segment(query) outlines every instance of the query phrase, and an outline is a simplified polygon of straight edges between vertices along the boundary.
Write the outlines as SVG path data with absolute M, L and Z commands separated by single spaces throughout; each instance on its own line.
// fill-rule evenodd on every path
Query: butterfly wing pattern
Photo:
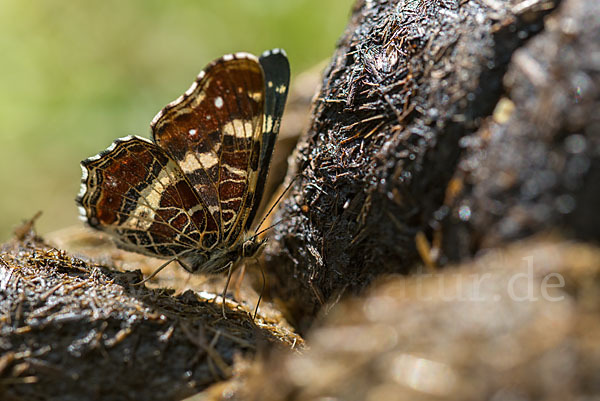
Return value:
M 150 125 L 154 142 L 134 136 L 118 139 L 107 150 L 82 162 L 82 187 L 77 199 L 82 219 L 94 228 L 109 233 L 121 248 L 152 256 L 180 260 L 183 266 L 194 272 L 217 273 L 233 262 L 257 252 L 262 243 L 249 233 L 259 206 L 286 99 L 289 82 L 289 64 L 283 50 L 270 50 L 258 58 L 245 52 L 227 55 L 209 64 L 185 93 L 158 113 Z

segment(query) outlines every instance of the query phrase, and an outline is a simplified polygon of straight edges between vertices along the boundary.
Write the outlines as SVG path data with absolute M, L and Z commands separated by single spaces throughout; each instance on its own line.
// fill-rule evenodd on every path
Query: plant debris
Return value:
M 0 248 L 0 309 L 2 324 L 0 330 L 0 391 L 3 399 L 50 399 L 58 396 L 62 400 L 98 398 L 113 399 L 175 400 L 196 393 L 210 384 L 231 377 L 234 359 L 252 357 L 265 343 L 288 348 L 302 347 L 302 339 L 280 323 L 259 315 L 254 321 L 247 307 L 230 300 L 226 302 L 228 319 L 223 319 L 220 305 L 211 297 L 189 291 L 173 297 L 173 290 L 151 289 L 136 285 L 142 279 L 141 272 L 120 272 L 77 258 L 50 246 L 31 232 L 27 236 L 11 241 Z

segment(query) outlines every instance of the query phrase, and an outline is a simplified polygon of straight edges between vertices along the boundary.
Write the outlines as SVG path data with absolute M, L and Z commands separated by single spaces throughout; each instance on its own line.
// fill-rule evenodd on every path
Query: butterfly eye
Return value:
M 249 240 L 244 242 L 242 247 L 243 255 L 245 256 L 249 256 L 251 253 L 253 242 L 252 240 Z

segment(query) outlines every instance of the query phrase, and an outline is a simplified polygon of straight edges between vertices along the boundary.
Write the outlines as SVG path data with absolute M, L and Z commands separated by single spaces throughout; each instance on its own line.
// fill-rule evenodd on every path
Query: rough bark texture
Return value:
M 489 248 L 548 229 L 558 229 L 564 235 L 586 240 L 600 240 L 600 121 L 600 2 L 569 1 L 562 6 L 560 12 L 546 18 L 545 31 L 516 52 L 505 78 L 508 93 L 497 108 L 495 113 L 476 134 L 463 140 L 465 151 L 453 180 L 454 196 L 448 199 L 448 207 L 440 211 L 446 215 L 443 227 L 443 254 L 451 260 L 460 260 L 482 249 Z
M 462 1 L 359 1 L 325 75 L 321 91 L 314 105 L 311 127 L 298 144 L 294 168 L 287 178 L 298 177 L 276 220 L 284 221 L 276 227 L 275 240 L 267 255 L 275 296 L 283 299 L 291 315 L 301 327 L 305 326 L 324 303 L 336 300 L 341 294 L 361 290 L 381 273 L 406 272 L 419 259 L 414 237 L 420 233 L 430 237 L 435 227 L 436 213 L 444 203 L 446 188 L 454 173 L 461 150 L 461 138 L 476 131 L 483 118 L 491 114 L 502 92 L 502 80 L 513 52 L 528 38 L 543 28 L 543 16 L 556 6 L 553 1 Z
M 265 362 L 241 371 L 232 382 L 210 388 L 200 400 L 292 401 L 333 400 L 355 401 L 370 400 L 398 401 L 561 400 L 595 400 L 600 392 L 600 351 L 598 347 L 600 332 L 600 249 L 586 244 L 537 238 L 510 245 L 505 249 L 496 249 L 470 263 L 443 270 L 436 275 L 396 277 L 372 287 L 363 295 L 343 300 L 307 334 L 308 350 L 302 355 L 277 354 Z M 558 274 L 566 284 L 558 288 L 544 287 L 544 281 L 556 286 Z M 510 288 L 514 289 L 519 298 L 510 297 Z M 523 278 L 524 271 L 530 278 L 528 282 Z
M 243 308 L 228 306 L 228 319 L 223 319 L 220 306 L 190 291 L 176 297 L 168 290 L 131 285 L 141 280 L 140 272 L 120 272 L 92 264 L 51 247 L 31 234 L 20 240 L 12 241 L 0 247 L 0 400 L 71 400 L 94 399 L 127 400 L 177 400 L 198 392 L 210 384 L 230 377 L 234 356 L 252 357 L 259 344 L 300 344 L 302 340 L 279 324 L 259 317 L 255 322 Z

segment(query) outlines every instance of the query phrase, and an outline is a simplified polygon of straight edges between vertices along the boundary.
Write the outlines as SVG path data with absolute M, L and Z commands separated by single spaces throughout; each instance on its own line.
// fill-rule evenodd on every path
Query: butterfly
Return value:
M 104 151 L 81 162 L 82 172 L 81 189 L 76 199 L 81 219 L 93 228 L 109 234 L 120 248 L 159 258 L 170 259 L 154 273 L 175 260 L 192 273 L 219 273 L 229 269 L 229 279 L 234 264 L 259 252 L 265 243 L 251 229 L 260 204 L 287 96 L 290 74 L 288 59 L 283 50 L 275 49 L 264 53 L 259 58 L 247 53 L 227 54 L 209 64 L 185 93 L 160 111 L 151 122 L 152 141 L 134 135 L 118 139 Z

